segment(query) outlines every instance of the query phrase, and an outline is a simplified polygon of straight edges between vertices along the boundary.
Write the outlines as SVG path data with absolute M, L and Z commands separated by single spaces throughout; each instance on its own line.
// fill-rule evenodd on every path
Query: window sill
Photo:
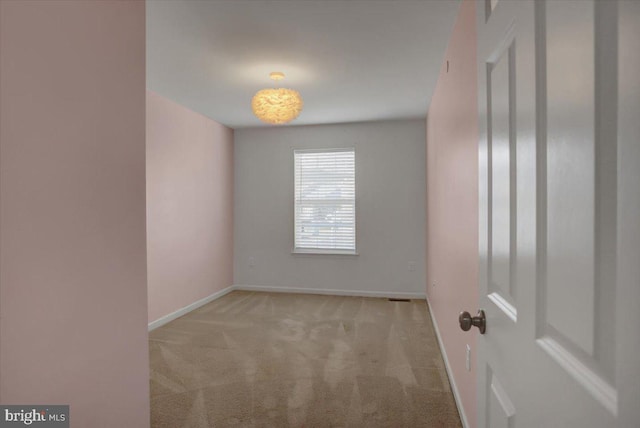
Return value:
M 353 256 L 357 256 L 360 254 L 356 251 L 352 250 L 334 250 L 312 249 L 301 249 L 297 248 L 299 249 L 294 249 L 291 253 L 295 255 L 338 255 Z

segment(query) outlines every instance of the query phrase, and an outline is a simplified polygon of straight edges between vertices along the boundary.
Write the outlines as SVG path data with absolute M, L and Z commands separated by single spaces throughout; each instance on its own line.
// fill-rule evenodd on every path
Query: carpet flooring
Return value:
M 460 421 L 425 301 L 393 302 L 389 299 L 235 291 L 149 333 L 150 361 L 151 427 L 461 427 Z

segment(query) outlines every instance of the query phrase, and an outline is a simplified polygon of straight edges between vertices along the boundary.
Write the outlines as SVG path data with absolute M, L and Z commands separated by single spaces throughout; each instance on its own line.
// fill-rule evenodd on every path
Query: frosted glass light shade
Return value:
M 299 93 L 295 90 L 283 88 L 275 89 L 262 89 L 255 94 L 252 100 L 252 110 L 257 117 L 264 122 L 272 124 L 282 124 L 290 122 L 300 114 L 303 106 L 303 102 Z

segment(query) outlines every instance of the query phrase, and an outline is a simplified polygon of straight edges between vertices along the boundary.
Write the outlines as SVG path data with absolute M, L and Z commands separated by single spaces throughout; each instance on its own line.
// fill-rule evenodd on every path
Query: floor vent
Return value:
M 388 300 L 392 302 L 410 302 L 410 299 L 398 298 L 389 298 Z

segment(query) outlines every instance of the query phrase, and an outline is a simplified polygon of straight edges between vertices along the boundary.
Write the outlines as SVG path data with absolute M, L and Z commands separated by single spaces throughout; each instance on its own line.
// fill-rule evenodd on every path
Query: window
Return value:
M 355 254 L 355 153 L 353 148 L 347 149 L 313 150 L 295 150 L 295 252 L 343 254 Z

